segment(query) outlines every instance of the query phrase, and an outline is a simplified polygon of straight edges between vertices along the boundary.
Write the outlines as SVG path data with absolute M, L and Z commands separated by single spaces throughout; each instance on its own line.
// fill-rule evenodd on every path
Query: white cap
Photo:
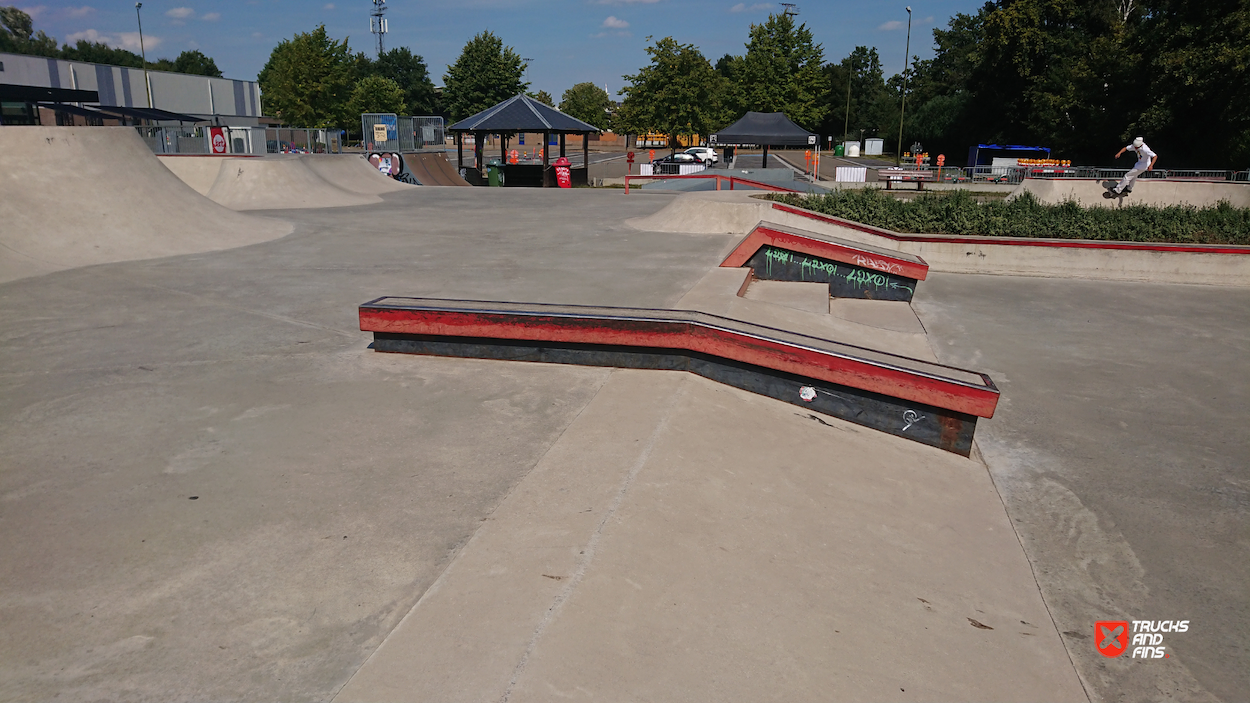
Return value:
M 1133 142 L 1133 147 L 1140 147 L 1144 145 L 1144 139 L 1141 137 L 1136 137 Z

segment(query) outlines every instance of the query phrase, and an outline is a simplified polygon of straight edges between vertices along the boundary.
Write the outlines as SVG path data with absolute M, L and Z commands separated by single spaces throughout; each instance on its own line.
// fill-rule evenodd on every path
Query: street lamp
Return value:
M 847 78 L 848 84 L 846 108 L 846 113 L 845 115 L 843 141 L 849 137 L 849 112 L 851 93 L 851 84 L 854 68 L 853 56 L 848 59 L 848 73 Z
M 145 78 L 145 88 L 147 96 L 148 108 L 153 108 L 150 84 L 145 52 L 141 21 L 141 12 L 142 2 L 136 2 L 135 6 L 138 23 L 140 41 L 141 45 L 141 55 Z
M 901 148 L 903 128 L 903 121 L 905 109 L 906 90 L 910 59 L 909 43 L 910 39 L 910 31 L 912 15 L 912 8 L 907 5 L 906 10 L 908 14 L 908 25 L 903 74 L 902 101 L 900 113 L 900 125 L 898 142 L 896 150 L 896 165 L 901 165 Z

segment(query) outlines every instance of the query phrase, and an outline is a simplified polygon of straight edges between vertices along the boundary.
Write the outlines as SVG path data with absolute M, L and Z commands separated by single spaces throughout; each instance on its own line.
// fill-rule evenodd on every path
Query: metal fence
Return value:
M 904 165 L 904 170 L 911 172 L 928 172 L 938 182 L 966 182 L 970 181 L 1012 184 L 1018 184 L 1026 178 L 1041 179 L 1081 179 L 1118 180 L 1123 178 L 1129 169 L 1112 169 L 1089 167 L 1038 166 L 998 166 L 984 165 L 972 167 L 956 167 L 910 166 Z M 1149 180 L 1243 181 L 1250 180 L 1250 172 L 1235 172 L 1228 170 L 1186 169 L 1156 169 L 1139 175 L 1138 179 Z
M 341 130 L 290 128 L 264 128 L 264 151 L 255 153 L 342 153 L 342 134 Z
M 214 154 L 211 144 L 212 130 L 220 130 L 225 140 L 225 151 L 216 153 L 247 155 L 259 155 L 267 153 L 342 153 L 341 133 L 337 130 L 288 128 L 183 126 L 173 127 L 135 126 L 143 142 L 156 154 Z
M 368 151 L 382 150 L 413 151 L 431 147 L 442 148 L 445 144 L 445 129 L 443 117 L 434 116 L 401 116 L 391 113 L 367 113 L 361 115 L 362 135 L 362 145 Z
M 401 151 L 407 151 L 418 150 L 430 147 L 442 148 L 445 144 L 445 127 L 443 118 L 436 116 L 399 117 L 399 132 L 398 137 Z

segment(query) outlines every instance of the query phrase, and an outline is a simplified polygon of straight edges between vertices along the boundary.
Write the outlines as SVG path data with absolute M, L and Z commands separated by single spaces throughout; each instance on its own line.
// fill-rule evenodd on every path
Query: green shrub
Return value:
M 1083 208 L 1074 201 L 1052 206 L 1041 203 L 1027 192 L 1010 201 L 976 202 L 968 192 L 926 193 L 910 201 L 896 199 L 874 188 L 835 191 L 822 195 L 776 194 L 769 196 L 775 201 L 902 233 L 970 235 L 1167 243 L 1250 244 L 1250 209 L 1235 208 L 1224 202 L 1211 207 L 1176 206 L 1158 207 L 1131 205 L 1119 208 Z

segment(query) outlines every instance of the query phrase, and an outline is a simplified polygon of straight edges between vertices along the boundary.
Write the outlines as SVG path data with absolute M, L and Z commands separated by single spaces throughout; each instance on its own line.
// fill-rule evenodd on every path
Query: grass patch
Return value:
M 910 200 L 899 200 L 884 194 L 878 188 L 836 190 L 825 195 L 769 194 L 768 199 L 845 219 L 902 233 L 1079 239 L 1110 241 L 1250 245 L 1250 209 L 1234 208 L 1226 202 L 1211 207 L 1130 205 L 1120 208 L 1084 208 L 1074 202 L 1052 205 L 1043 204 L 1027 192 L 1011 201 L 977 202 L 966 192 L 928 193 Z

